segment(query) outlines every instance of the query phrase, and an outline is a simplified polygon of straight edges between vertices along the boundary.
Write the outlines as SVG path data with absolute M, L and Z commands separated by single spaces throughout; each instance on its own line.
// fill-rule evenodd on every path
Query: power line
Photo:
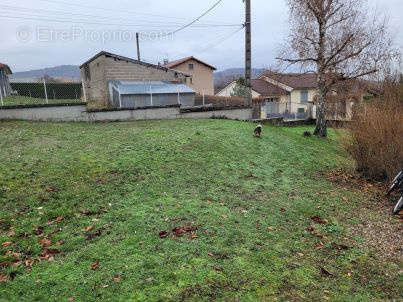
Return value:
M 214 5 L 201 15 L 193 21 L 183 26 L 169 34 L 175 34 L 180 31 L 186 29 L 186 28 L 191 26 L 195 23 L 197 22 L 206 15 L 219 5 L 223 0 L 218 0 Z
M 73 13 L 65 11 L 57 10 L 34 9 L 31 9 L 6 5 L 0 5 L 0 7 L 4 8 L 4 9 L 13 11 L 22 12 L 30 12 L 28 13 L 34 12 L 43 13 L 60 14 L 83 17 L 90 18 L 94 18 L 117 21 L 116 20 L 116 19 L 105 16 L 93 15 Z M 144 22 L 149 23 L 166 25 L 167 24 L 181 25 L 181 23 L 177 22 L 168 21 L 160 22 L 162 21 L 141 20 L 137 20 L 140 22 Z M 238 26 L 238 24 L 222 24 L 216 23 L 218 24 L 201 24 L 199 25 L 210 26 L 223 26 L 225 27 Z M 117 20 L 121 21 L 122 20 L 131 22 L 134 19 L 124 19 L 120 18 Z M 42 16 L 47 18 L 50 16 Z
M 44 0 L 36 0 L 39 1 L 46 2 L 56 4 L 60 4 L 77 7 L 93 9 L 106 11 L 109 12 L 113 11 L 123 13 L 128 13 L 140 15 L 156 17 L 161 18 L 165 18 L 181 20 L 189 20 L 189 18 L 178 17 L 162 15 L 146 13 L 130 10 L 120 10 L 111 8 L 107 8 L 96 6 L 92 6 L 73 3 L 64 1 Z
M 201 50 L 199 53 L 202 53 L 219 45 L 236 35 L 236 34 L 244 29 L 244 26 L 241 27 L 237 29 L 237 30 L 223 36 L 215 40 L 208 44 L 208 46 Z
M 170 27 L 178 27 L 175 25 L 166 25 L 162 24 L 158 25 L 146 24 L 138 24 L 112 23 L 106 22 L 88 21 L 88 19 L 84 20 L 80 19 L 73 19 L 59 18 L 57 19 L 44 16 L 31 14 L 21 13 L 26 15 L 20 16 L 0 15 L 0 17 L 12 19 L 17 19 L 38 21 L 53 22 L 61 23 L 80 24 L 96 25 L 113 26 L 135 27 L 136 28 L 145 27 L 162 29 Z M 223 27 L 233 27 L 238 25 L 207 25 L 202 24 L 198 25 L 195 25 L 194 28 L 202 28 Z

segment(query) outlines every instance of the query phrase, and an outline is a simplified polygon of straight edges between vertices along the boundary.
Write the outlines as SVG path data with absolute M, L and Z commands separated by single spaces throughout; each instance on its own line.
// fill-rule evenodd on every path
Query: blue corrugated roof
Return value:
M 195 91 L 189 87 L 183 84 L 178 84 L 170 82 L 162 81 L 110 81 L 111 85 L 112 85 L 118 89 L 121 95 L 144 94 L 165 94 L 186 93 L 195 93 Z

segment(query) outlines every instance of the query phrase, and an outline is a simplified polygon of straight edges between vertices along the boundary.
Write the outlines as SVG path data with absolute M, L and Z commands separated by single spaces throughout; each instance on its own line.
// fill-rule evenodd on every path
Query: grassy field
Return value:
M 81 103 L 82 101 L 83 100 L 77 99 L 55 99 L 49 98 L 47 103 L 46 99 L 38 98 L 34 98 L 22 96 L 15 96 L 11 97 L 3 98 L 3 106 L 27 105 L 49 104 L 54 104 L 75 103 Z M 0 102 L 0 109 L 2 105 Z
M 263 139 L 252 138 L 253 124 L 222 120 L 187 121 L 182 120 L 127 123 L 74 124 L 59 123 L 0 122 L 0 301 L 275 301 L 368 301 L 402 299 L 402 281 L 399 277 L 400 258 L 388 258 L 369 247 L 364 236 L 352 230 L 378 216 L 372 208 L 360 209 L 370 193 L 358 188 L 338 186 L 326 176 L 340 167 L 350 171 L 353 164 L 338 144 L 338 134 L 332 131 L 328 140 L 302 137 L 305 127 L 289 128 L 264 127 Z M 386 223 L 397 225 L 398 221 L 392 219 Z M 354 214 L 366 210 L 364 217 Z

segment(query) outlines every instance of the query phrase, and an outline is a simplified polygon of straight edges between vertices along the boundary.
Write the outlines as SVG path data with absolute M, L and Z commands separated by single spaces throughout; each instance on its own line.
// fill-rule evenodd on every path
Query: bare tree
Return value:
M 290 11 L 290 18 L 291 32 L 287 47 L 283 51 L 278 59 L 289 67 L 293 65 L 299 65 L 304 71 L 317 73 L 318 94 L 317 103 L 317 122 L 314 134 L 321 137 L 327 137 L 326 110 L 327 97 L 332 91 L 332 87 L 341 81 L 351 80 L 368 76 L 379 72 L 383 67 L 394 55 L 392 40 L 387 32 L 387 23 L 386 18 L 381 18 L 375 11 L 371 17 L 366 0 L 287 0 Z

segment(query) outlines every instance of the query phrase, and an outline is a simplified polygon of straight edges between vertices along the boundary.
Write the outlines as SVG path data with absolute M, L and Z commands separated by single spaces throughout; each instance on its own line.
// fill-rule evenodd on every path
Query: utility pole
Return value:
M 245 29 L 245 82 L 248 89 L 248 94 L 246 102 L 246 104 L 250 106 L 252 103 L 252 98 L 251 75 L 252 62 L 251 31 L 251 0 L 244 0 L 245 4 L 245 25 L 244 23 Z
M 137 55 L 138 61 L 141 61 L 140 55 L 140 51 L 139 38 L 139 34 L 137 31 L 136 35 L 137 51 Z

